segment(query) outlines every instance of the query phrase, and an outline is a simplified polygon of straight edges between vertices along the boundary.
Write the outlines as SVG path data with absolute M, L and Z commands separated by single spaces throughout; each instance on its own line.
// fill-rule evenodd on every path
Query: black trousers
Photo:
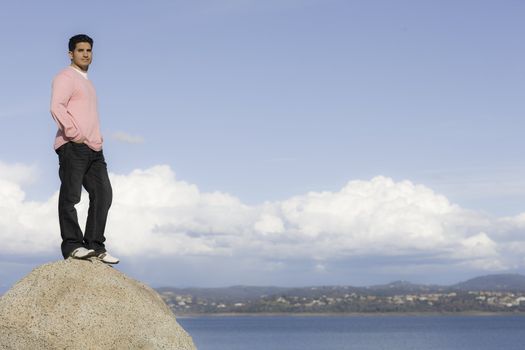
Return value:
M 102 151 L 94 151 L 84 144 L 79 144 L 72 142 L 68 142 L 56 150 L 59 157 L 59 174 L 61 182 L 58 207 L 60 228 L 62 239 L 61 249 L 64 259 L 68 257 L 73 250 L 79 247 L 84 247 L 88 249 L 93 249 L 98 253 L 105 253 L 104 234 L 108 213 L 112 200 L 112 190 L 107 171 L 107 166 Z M 89 209 L 84 234 L 79 226 L 77 212 L 74 206 L 80 202 L 82 185 L 89 194 Z

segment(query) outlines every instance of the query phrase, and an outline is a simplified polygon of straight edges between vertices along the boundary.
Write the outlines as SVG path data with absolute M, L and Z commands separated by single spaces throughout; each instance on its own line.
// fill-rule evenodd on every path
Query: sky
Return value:
M 240 285 L 310 286 L 315 285 L 369 285 L 401 280 L 423 283 L 449 284 L 480 275 L 496 273 L 525 273 L 525 171 L 524 156 L 525 28 L 525 2 L 518 0 L 222 0 L 92 1 L 78 5 L 69 1 L 7 0 L 0 5 L 0 217 L 0 294 L 38 265 L 61 259 L 57 207 L 59 182 L 57 157 L 52 148 L 56 127 L 49 112 L 51 80 L 68 63 L 67 42 L 70 36 L 83 32 L 94 38 L 94 59 L 88 74 L 97 90 L 105 153 L 114 192 L 106 233 L 108 251 L 121 259 L 118 269 L 152 286 L 209 287 Z M 82 227 L 88 203 L 86 193 L 78 207 Z

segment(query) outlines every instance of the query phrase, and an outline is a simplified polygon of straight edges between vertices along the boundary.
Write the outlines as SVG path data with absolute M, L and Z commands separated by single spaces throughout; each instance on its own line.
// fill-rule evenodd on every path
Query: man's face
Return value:
M 76 44 L 74 51 L 69 51 L 69 55 L 73 65 L 82 70 L 87 71 L 90 64 L 92 60 L 92 49 L 90 44 L 86 42 L 81 42 Z

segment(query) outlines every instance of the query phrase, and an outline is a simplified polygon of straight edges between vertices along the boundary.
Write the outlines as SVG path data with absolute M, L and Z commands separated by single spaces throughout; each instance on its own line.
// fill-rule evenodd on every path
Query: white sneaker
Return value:
M 88 258 L 96 255 L 96 253 L 95 251 L 91 249 L 87 249 L 83 247 L 78 247 L 80 248 L 77 248 L 70 253 L 70 257 L 77 259 L 86 259 Z
M 100 254 L 97 257 L 103 262 L 109 264 L 117 264 L 119 263 L 119 259 L 110 255 L 109 253 L 105 252 Z

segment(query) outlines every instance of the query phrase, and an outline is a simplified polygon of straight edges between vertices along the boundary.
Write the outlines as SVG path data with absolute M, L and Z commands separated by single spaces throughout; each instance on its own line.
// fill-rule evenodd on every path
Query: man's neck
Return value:
M 87 69 L 86 71 L 81 70 L 78 66 L 71 64 L 70 67 L 75 70 L 80 74 L 86 79 L 88 79 Z
M 87 74 L 89 67 L 90 66 L 85 66 L 87 67 L 83 68 L 73 63 L 71 63 L 70 66 L 79 71 L 83 73 L 86 73 Z

